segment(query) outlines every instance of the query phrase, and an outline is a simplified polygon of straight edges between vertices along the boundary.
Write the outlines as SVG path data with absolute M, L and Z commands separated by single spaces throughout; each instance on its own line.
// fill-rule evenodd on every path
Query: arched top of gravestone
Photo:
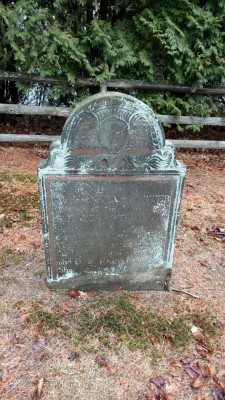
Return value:
M 148 154 L 153 150 L 161 149 L 165 144 L 165 138 L 163 129 L 158 119 L 151 109 L 142 102 L 131 96 L 116 92 L 108 92 L 95 95 L 88 98 L 81 102 L 71 113 L 64 126 L 61 139 L 62 145 L 66 147 L 67 151 L 77 154 L 90 154 L 95 155 L 103 153 L 120 154 Z

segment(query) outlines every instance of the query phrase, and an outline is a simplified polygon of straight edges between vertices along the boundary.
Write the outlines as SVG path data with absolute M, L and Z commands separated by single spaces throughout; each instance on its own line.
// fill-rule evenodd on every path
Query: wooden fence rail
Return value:
M 195 89 L 191 87 L 182 85 L 169 85 L 158 83 L 154 83 L 143 80 L 119 79 L 112 79 L 110 80 L 105 80 L 104 85 L 102 85 L 101 90 L 107 90 L 107 88 L 123 89 L 144 90 L 165 92 L 197 94 L 221 96 L 225 96 L 225 87 L 219 87 L 218 88 L 204 87 Z M 43 115 L 63 117 L 68 117 L 71 111 L 70 108 L 43 106 L 33 106 L 0 104 L 0 114 L 23 115 Z M 225 118 L 219 117 L 201 117 L 162 115 L 158 115 L 159 120 L 163 123 L 193 125 L 204 125 L 225 126 Z M 0 71 L 0 81 L 10 81 L 53 84 L 63 84 L 68 85 L 70 84 L 66 78 L 51 78 L 16 72 Z M 40 135 L 15 135 L 2 133 L 0 136 L 0 142 L 11 142 L 48 143 L 58 138 L 58 136 Z M 171 140 L 177 148 L 198 148 L 221 149 L 225 149 L 225 141 L 215 141 Z M 78 78 L 73 85 L 75 87 L 98 87 L 101 85 L 91 78 Z
M 112 79 L 104 81 L 104 86 L 108 88 L 122 89 L 145 90 L 165 92 L 167 91 L 175 93 L 183 93 L 196 94 L 211 95 L 220 96 L 225 95 L 225 88 L 223 87 L 214 88 L 210 87 L 206 87 L 196 88 L 188 86 L 182 85 L 170 85 L 158 83 L 150 82 L 145 80 L 123 79 Z M 0 71 L 0 81 L 10 81 L 38 83 L 57 84 L 62 84 L 71 85 L 66 78 L 60 78 L 42 77 L 39 75 L 35 75 L 16 72 Z M 72 86 L 77 87 L 99 87 L 100 85 L 95 79 L 91 78 L 87 78 L 79 77 Z
M 71 111 L 70 108 L 57 107 L 43 106 L 32 106 L 18 105 L 0 104 L 0 114 L 11 114 L 15 115 L 19 114 L 28 115 L 43 115 L 63 117 L 68 117 Z M 161 115 L 159 114 L 157 115 L 161 123 L 166 123 L 190 125 L 208 125 L 221 126 L 225 126 L 225 118 L 219 117 L 200 117 L 180 116 L 180 117 L 169 115 Z
M 19 143 L 43 143 L 48 144 L 55 140 L 60 139 L 60 136 L 46 135 L 36 135 L 32 134 L 28 135 L 22 134 L 23 135 L 15 134 L 0 134 L 0 142 Z M 225 141 L 213 141 L 191 140 L 167 140 L 167 142 L 172 142 L 176 148 L 187 148 L 208 149 L 225 149 Z

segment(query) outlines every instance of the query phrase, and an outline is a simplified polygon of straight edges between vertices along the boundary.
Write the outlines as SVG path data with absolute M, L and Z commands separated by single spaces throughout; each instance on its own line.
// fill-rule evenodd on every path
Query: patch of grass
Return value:
M 38 203 L 39 199 L 38 193 L 27 193 L 23 196 L 24 195 L 13 195 L 9 192 L 10 193 L 2 193 L 0 201 L 0 214 L 2 214 L 2 218 L 0 220 L 0 229 L 12 227 L 12 224 L 16 222 L 25 225 L 34 218 L 34 212 L 32 211 L 37 211 L 39 207 Z
M 44 334 L 50 329 L 66 336 L 78 347 L 84 351 L 93 352 L 98 352 L 101 347 L 109 348 L 120 351 L 122 346 L 126 346 L 131 350 L 138 350 L 155 349 L 154 345 L 159 342 L 172 345 L 177 348 L 186 346 L 192 339 L 191 327 L 195 325 L 202 329 L 206 338 L 207 344 L 211 344 L 209 338 L 217 335 L 216 320 L 217 319 L 205 312 L 204 314 L 191 313 L 184 316 L 177 316 L 172 319 L 163 314 L 152 312 L 148 307 L 135 305 L 135 299 L 129 294 L 123 294 L 114 299 L 94 299 L 84 306 L 76 304 L 73 309 L 65 311 L 60 304 L 56 305 L 51 309 L 47 307 L 40 301 L 32 301 L 28 303 L 16 303 L 15 307 L 22 312 L 27 315 L 27 323 L 33 326 L 36 332 Z
M 57 307 L 54 311 L 46 309 L 42 303 L 38 301 L 34 301 L 27 305 L 23 307 L 28 309 L 27 310 L 27 315 L 28 313 L 27 320 L 28 324 L 34 325 L 38 333 L 43 333 L 49 329 L 51 329 L 56 328 L 60 326 L 60 322 L 62 317 L 62 313 L 60 311 Z
M 91 304 L 89 308 L 82 308 L 76 316 L 77 333 L 76 340 L 82 343 L 88 342 L 88 339 L 96 338 L 103 345 L 109 347 L 116 347 L 118 343 L 126 344 L 130 350 L 141 349 L 147 349 L 153 344 L 157 342 L 167 341 L 176 347 L 185 346 L 190 340 L 192 335 L 190 329 L 197 317 L 196 314 L 188 315 L 183 317 L 179 316 L 171 320 L 164 315 L 151 312 L 147 307 L 137 307 L 132 300 L 131 296 L 127 294 L 123 294 L 113 303 L 109 301 L 99 300 Z M 205 317 L 203 326 L 215 336 L 216 333 L 212 318 Z
M 4 247 L 1 249 L 1 253 L 2 265 L 3 267 L 8 265 L 9 263 L 13 263 L 14 265 L 18 265 L 21 261 L 22 257 L 24 254 L 24 252 L 19 250 L 11 249 L 13 248 Z
M 38 180 L 37 176 L 29 175 L 16 174 L 10 175 L 1 173 L 0 176 L 0 181 L 4 181 L 11 182 L 15 181 L 24 182 L 37 183 L 38 181 Z
M 209 312 L 205 311 L 203 312 L 197 312 L 193 314 L 192 315 L 192 320 L 193 324 L 203 330 L 204 334 L 205 332 L 210 339 L 218 334 L 218 327 L 216 323 L 216 318 Z
M 45 269 L 39 269 L 35 271 L 34 274 L 36 276 L 41 278 L 45 273 Z

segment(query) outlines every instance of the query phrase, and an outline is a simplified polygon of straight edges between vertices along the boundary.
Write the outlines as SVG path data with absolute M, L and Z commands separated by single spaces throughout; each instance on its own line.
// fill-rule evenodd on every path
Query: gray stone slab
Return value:
M 185 169 L 176 159 L 174 145 L 165 145 L 164 132 L 154 113 L 143 103 L 127 95 L 112 92 L 93 96 L 82 102 L 71 114 L 64 126 L 61 141 L 55 142 L 51 146 L 48 159 L 41 162 L 38 167 L 39 185 L 42 214 L 47 271 L 48 275 L 47 281 L 49 286 L 56 289 L 71 288 L 83 290 L 112 290 L 120 287 L 130 290 L 167 290 L 171 271 L 177 221 Z

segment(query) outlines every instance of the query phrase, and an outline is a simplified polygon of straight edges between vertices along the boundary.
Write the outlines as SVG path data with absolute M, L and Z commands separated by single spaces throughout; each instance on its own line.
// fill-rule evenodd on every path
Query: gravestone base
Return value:
M 151 269 L 143 273 L 131 274 L 125 274 L 121 277 L 109 275 L 103 275 L 98 274 L 97 276 L 89 275 L 84 275 L 68 278 L 65 277 L 59 280 L 47 280 L 48 287 L 53 290 L 69 290 L 71 289 L 83 291 L 112 291 L 120 289 L 124 290 L 133 291 L 169 291 L 169 282 L 171 275 L 171 268 L 165 268 L 164 266 Z

